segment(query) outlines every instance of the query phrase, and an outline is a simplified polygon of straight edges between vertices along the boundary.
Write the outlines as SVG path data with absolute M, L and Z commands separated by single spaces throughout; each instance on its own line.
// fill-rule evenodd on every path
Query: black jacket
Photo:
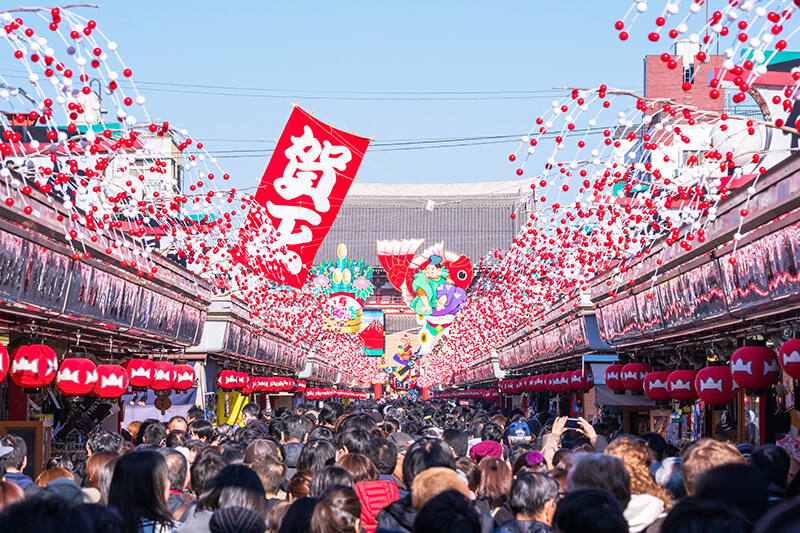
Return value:
M 376 517 L 377 525 L 376 533 L 399 532 L 411 533 L 416 515 L 416 513 L 412 505 L 410 493 L 404 497 L 383 508 Z
M 520 520 L 512 519 L 505 522 L 498 527 L 496 531 L 498 532 L 521 533 L 553 533 L 551 527 L 544 523 L 534 520 Z

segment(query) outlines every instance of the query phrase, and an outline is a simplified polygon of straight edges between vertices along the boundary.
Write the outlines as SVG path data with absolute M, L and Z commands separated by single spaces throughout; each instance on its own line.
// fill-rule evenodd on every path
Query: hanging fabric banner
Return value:
M 303 286 L 316 254 L 336 217 L 360 165 L 370 140 L 343 132 L 321 122 L 299 107 L 295 106 L 262 178 L 245 226 L 240 231 L 238 244 L 231 249 L 232 260 L 279 283 L 299 288 Z

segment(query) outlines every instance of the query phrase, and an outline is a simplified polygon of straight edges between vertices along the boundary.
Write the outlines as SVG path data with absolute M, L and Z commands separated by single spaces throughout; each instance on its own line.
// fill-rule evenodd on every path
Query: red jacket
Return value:
M 390 481 L 380 480 L 355 483 L 355 491 L 360 500 L 362 506 L 361 517 L 361 527 L 368 533 L 374 533 L 377 527 L 376 516 L 382 509 L 399 499 L 399 491 L 397 485 Z

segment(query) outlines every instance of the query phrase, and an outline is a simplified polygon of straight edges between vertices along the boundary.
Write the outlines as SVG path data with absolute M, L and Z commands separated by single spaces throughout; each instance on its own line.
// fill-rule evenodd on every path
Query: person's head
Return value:
M 741 516 L 732 508 L 719 502 L 705 501 L 690 497 L 682 500 L 672 508 L 662 523 L 661 528 L 661 533 L 746 533 L 745 524 Z M 775 530 L 769 529 L 769 533 L 776 533 Z
M 630 477 L 624 465 L 620 459 L 610 455 L 588 454 L 578 454 L 567 476 L 565 489 L 568 493 L 581 489 L 593 488 L 603 490 L 607 492 L 616 499 L 622 509 L 626 508 L 631 498 L 630 485 Z
M 552 460 L 552 464 L 553 468 L 562 468 L 568 471 L 571 467 L 575 453 L 568 449 L 559 449 L 554 453 Z
M 671 498 L 667 490 L 657 485 L 650 472 L 650 466 L 652 462 L 652 452 L 644 441 L 628 436 L 620 436 L 612 441 L 605 450 L 605 454 L 617 457 L 622 461 L 630 477 L 630 494 L 648 494 L 663 501 L 667 510 L 671 504 Z
M 749 459 L 751 465 L 765 473 L 771 482 L 781 488 L 786 488 L 791 461 L 789 454 L 782 448 L 774 444 L 766 444 L 754 450 L 751 454 Z
M 511 470 L 505 462 L 498 458 L 492 456 L 483 458 L 479 464 L 479 468 L 481 472 L 481 479 L 477 495 L 479 499 L 489 502 L 490 507 L 494 509 L 501 506 L 508 500 L 510 493 L 512 481 L 512 474 Z
M 420 472 L 433 467 L 445 467 L 455 470 L 455 459 L 449 447 L 446 443 L 438 439 L 422 438 L 413 443 L 407 450 L 403 461 L 402 472 L 403 481 L 406 487 L 411 487 L 415 478 Z
M 160 446 L 166 435 L 166 430 L 163 423 L 154 419 L 148 419 L 143 422 L 138 435 L 138 443 L 143 444 L 147 444 L 153 446 Z
M 70 458 L 66 455 L 62 455 L 53 457 L 47 462 L 46 467 L 47 469 L 55 467 L 60 467 L 72 471 L 74 470 L 74 465 Z
M 249 465 L 249 466 L 258 476 L 264 488 L 266 497 L 273 497 L 278 494 L 286 477 L 287 467 L 275 457 L 269 456 L 265 456 L 264 458 Z
M 194 460 L 190 469 L 191 483 L 192 491 L 197 497 L 203 492 L 207 484 L 227 465 L 227 461 L 220 453 L 213 449 L 209 449 L 198 453 Z
M 556 533 L 628 533 L 629 529 L 619 502 L 608 492 L 598 489 L 581 489 L 567 494 L 558 504 L 553 517 L 553 528 Z
M 466 456 L 464 457 L 459 457 L 456 461 L 456 466 L 457 470 L 463 473 L 466 477 L 469 490 L 475 494 L 477 494 L 480 485 L 481 477 L 481 471 L 477 464 L 471 457 Z
M 263 517 L 267 515 L 267 507 L 264 488 L 257 474 L 249 468 L 242 465 L 228 465 L 223 468 L 205 487 L 198 499 L 197 506 L 199 510 L 208 510 L 215 511 L 219 509 L 230 507 L 244 507 L 256 512 Z
M 205 414 L 203 408 L 199 406 L 195 405 L 190 408 L 187 413 L 187 422 L 190 423 L 196 420 L 205 420 Z
M 258 420 L 261 410 L 258 404 L 251 402 L 245 405 L 242 409 L 242 422 L 246 423 L 251 420 Z
M 336 466 L 327 466 L 315 473 L 310 483 L 310 497 L 318 498 L 328 487 L 335 485 L 339 485 L 353 488 L 355 484 L 353 478 L 348 471 L 343 468 Z
M 305 439 L 310 424 L 306 418 L 298 415 L 291 415 L 284 418 L 285 428 L 282 433 L 282 442 L 301 442 Z
M 467 455 L 468 449 L 468 438 L 466 432 L 453 428 L 444 430 L 442 438 L 450 447 L 456 457 L 463 457 Z
M 35 497 L 25 501 L 18 502 L 4 509 L 0 517 L 0 532 L 5 533 L 27 532 L 48 533 L 81 533 L 95 531 L 94 525 L 89 517 L 82 511 L 81 507 L 72 505 L 62 498 L 41 498 Z
M 320 496 L 311 518 L 309 533 L 359 533 L 361 529 L 361 503 L 353 488 L 335 485 L 330 487 Z
M 24 439 L 16 435 L 10 434 L 0 439 L 0 444 L 13 449 L 5 455 L 2 460 L 7 471 L 22 471 L 27 463 L 27 446 Z
M 378 479 L 379 475 L 375 466 L 369 458 L 363 454 L 351 453 L 342 455 L 336 462 L 335 465 L 344 469 L 350 473 L 355 483 L 359 483 L 365 481 L 373 481 Z
M 198 419 L 190 422 L 187 427 L 190 438 L 205 441 L 209 441 L 213 433 L 213 427 L 211 423 L 203 419 Z
M 462 494 L 465 498 L 470 498 L 470 493 L 466 484 L 455 471 L 446 467 L 433 467 L 423 471 L 415 478 L 411 488 L 411 498 L 414 509 L 417 513 L 433 497 L 447 490 L 454 490 Z
M 111 433 L 107 431 L 98 431 L 91 435 L 86 442 L 86 448 L 89 455 L 96 453 L 104 452 L 119 455 L 123 440 L 121 436 L 115 433 Z
M 746 460 L 733 445 L 707 438 L 693 442 L 682 452 L 681 471 L 684 484 L 688 494 L 694 495 L 696 482 L 701 474 L 716 467 L 731 463 L 746 464 Z
M 513 445 L 510 449 L 508 455 L 509 464 L 513 467 L 516 463 L 519 457 L 523 456 L 530 452 L 535 450 L 535 448 L 530 442 Z
M 188 467 L 188 462 L 185 456 L 181 453 L 171 448 L 160 448 L 156 450 L 165 459 L 167 467 L 170 486 L 170 490 L 182 492 L 186 483 Z
M 166 504 L 169 487 L 169 482 L 167 466 L 163 456 L 153 451 L 140 450 L 131 452 L 118 458 L 115 465 L 108 498 L 108 505 L 116 509 L 129 529 L 136 530 L 139 526 L 139 522 L 143 519 L 171 525 L 172 518 Z
M 663 436 L 656 432 L 646 432 L 639 435 L 638 438 L 644 440 L 647 444 L 648 449 L 651 453 L 654 462 L 661 462 L 666 456 L 667 448 L 668 446 L 666 441 Z
M 167 422 L 167 432 L 170 433 L 177 430 L 185 432 L 187 431 L 188 423 L 184 417 L 180 416 L 174 416 Z
M 114 470 L 119 456 L 115 456 L 104 464 L 100 470 L 98 481 L 98 489 L 101 495 L 101 503 L 107 505 Z
M 493 422 L 490 422 L 484 425 L 480 433 L 480 438 L 484 441 L 492 441 L 500 443 L 502 441 L 504 434 L 504 429 L 500 425 Z
M 1 511 L 16 503 L 23 502 L 26 498 L 25 494 L 18 485 L 10 481 L 0 480 L 0 511 Z
M 252 510 L 242 507 L 231 506 L 219 509 L 212 514 L 209 524 L 209 529 L 211 533 L 264 533 L 267 527 L 264 518 L 258 513 Z
M 278 446 L 273 442 L 266 439 L 256 439 L 248 444 L 244 454 L 243 463 L 249 464 L 263 460 L 265 457 L 270 456 L 282 461 L 282 457 Z
M 769 481 L 764 473 L 749 465 L 735 463 L 731 463 L 714 468 L 703 473 L 699 476 L 695 484 L 695 499 L 727 504 L 736 509 L 751 525 L 756 523 L 767 510 Z
M 478 515 L 470 504 L 469 498 L 464 496 L 459 490 L 446 490 L 431 498 L 418 512 L 413 525 L 413 533 L 480 533 L 481 527 Z
M 366 430 L 361 428 L 353 427 L 344 430 L 338 433 L 335 438 L 335 445 L 339 453 L 364 453 L 367 447 L 367 443 L 373 438 L 372 434 Z
M 189 434 L 185 431 L 176 429 L 169 432 L 165 439 L 165 445 L 170 448 L 185 447 L 190 439 Z
M 303 497 L 292 502 L 281 523 L 278 533 L 308 533 L 312 516 L 317 503 L 317 498 Z
M 517 520 L 536 520 L 551 525 L 560 487 L 556 481 L 541 473 L 527 473 L 516 477 L 512 483 L 509 502 L 511 509 Z
M 365 453 L 375 465 L 379 473 L 383 475 L 390 475 L 394 472 L 397 462 L 398 452 L 396 444 L 391 440 L 383 438 L 373 438 L 368 441 Z
M 517 460 L 513 463 L 513 467 L 512 472 L 515 476 L 532 472 L 543 473 L 547 473 L 547 466 L 543 456 L 539 451 L 533 450 L 521 456 L 518 456 Z
M 344 407 L 340 404 L 332 401 L 328 401 L 323 406 L 319 413 L 318 422 L 322 425 L 333 427 L 336 421 L 344 412 Z
M 42 487 L 46 487 L 49 482 L 55 479 L 62 478 L 68 478 L 74 482 L 76 480 L 70 471 L 60 467 L 55 467 L 43 471 L 35 480 L 36 485 Z
M 289 480 L 286 491 L 291 500 L 296 500 L 302 498 L 308 497 L 310 493 L 310 483 L 314 473 L 308 470 L 299 470 Z
M 306 469 L 315 472 L 333 463 L 336 459 L 336 451 L 335 447 L 330 441 L 317 439 L 319 440 L 308 441 L 303 447 L 297 461 L 297 470 Z
M 307 439 L 310 443 L 310 441 L 319 439 L 328 441 L 333 442 L 335 437 L 334 433 L 332 428 L 327 426 L 317 425 L 312 428 L 307 435 Z

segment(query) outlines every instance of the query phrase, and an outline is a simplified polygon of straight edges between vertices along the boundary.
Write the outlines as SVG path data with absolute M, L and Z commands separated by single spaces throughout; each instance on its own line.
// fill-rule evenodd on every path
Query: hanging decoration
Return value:
M 121 365 L 113 364 L 101 364 L 96 367 L 97 381 L 93 389 L 93 394 L 99 398 L 104 399 L 116 399 L 121 397 L 127 391 L 128 383 L 128 375 L 125 369 Z
M 780 374 L 780 368 L 777 355 L 773 350 L 764 346 L 745 346 L 738 349 L 732 354 L 730 368 L 733 379 L 739 387 L 748 390 L 762 390 L 770 388 L 777 381 Z
M 733 401 L 738 394 L 738 388 L 736 384 L 733 380 L 731 370 L 729 366 L 715 366 L 711 367 L 706 367 L 698 371 L 695 378 L 695 388 L 700 399 L 709 405 L 718 406 L 727 404 Z
M 55 382 L 56 387 L 64 396 L 85 396 L 92 392 L 98 380 L 98 376 L 95 363 L 85 358 L 65 358 L 62 362 L 56 375 Z
M 17 348 L 12 352 L 10 369 L 11 379 L 14 383 L 24 389 L 33 388 L 39 388 L 49 385 L 55 378 L 59 366 L 56 354 L 51 347 L 41 344 L 24 345 Z

